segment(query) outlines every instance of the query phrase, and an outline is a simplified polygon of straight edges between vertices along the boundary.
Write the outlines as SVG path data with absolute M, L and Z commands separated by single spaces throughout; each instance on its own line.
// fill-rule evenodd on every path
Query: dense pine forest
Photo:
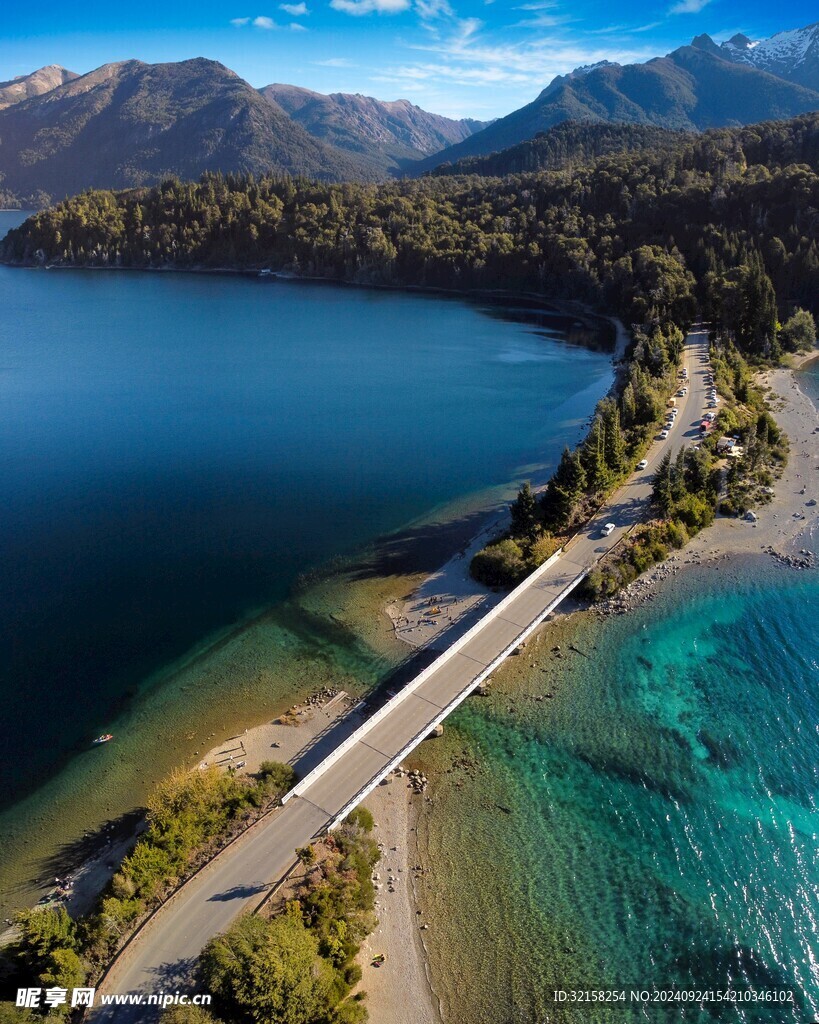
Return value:
M 586 163 L 603 156 L 649 149 L 675 148 L 685 141 L 694 139 L 694 135 L 646 124 L 627 124 L 592 123 L 568 120 L 560 123 L 514 146 L 486 155 L 464 157 L 454 162 L 440 163 L 429 175 L 463 175 L 500 176 L 565 168 Z
M 582 300 L 619 313 L 631 324 L 668 316 L 678 324 L 690 320 L 697 301 L 705 317 L 725 324 L 749 353 L 769 356 L 777 341 L 770 327 L 746 323 L 736 297 L 760 272 L 782 318 L 795 306 L 819 310 L 819 113 L 787 121 L 681 137 L 672 146 L 665 132 L 661 144 L 547 171 L 502 177 L 448 176 L 379 185 L 327 185 L 292 179 L 207 176 L 197 184 L 170 180 L 157 187 L 120 192 L 90 191 L 40 213 L 8 236 L 2 256 L 9 261 L 136 267 L 263 267 L 357 283 L 450 288 L 519 290 Z

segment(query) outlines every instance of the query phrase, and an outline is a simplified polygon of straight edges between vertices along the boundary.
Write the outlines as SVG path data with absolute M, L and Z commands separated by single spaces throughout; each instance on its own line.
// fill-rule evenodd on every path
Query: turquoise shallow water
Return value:
M 739 1021 L 801 1024 L 815 1018 L 819 1004 L 819 875 L 816 808 L 819 755 L 819 674 L 815 625 L 819 608 L 819 574 L 802 575 L 755 558 L 734 567 L 693 571 L 673 583 L 658 600 L 625 617 L 586 624 L 573 641 L 582 652 L 557 661 L 545 638 L 534 655 L 515 660 L 503 674 L 502 691 L 485 701 L 473 701 L 452 720 L 458 731 L 435 753 L 424 753 L 445 770 L 464 749 L 479 767 L 471 780 L 457 766 L 434 786 L 434 810 L 422 820 L 421 836 L 433 873 L 423 899 L 433 925 L 433 965 L 451 1021 L 463 1024 L 552 1021 Z M 794 1006 L 657 1008 L 559 1008 L 548 994 L 555 988 L 629 986 L 791 989 Z

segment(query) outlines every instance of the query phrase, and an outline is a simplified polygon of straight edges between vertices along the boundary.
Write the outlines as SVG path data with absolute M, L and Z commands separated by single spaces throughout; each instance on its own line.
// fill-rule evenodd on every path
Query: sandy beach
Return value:
M 359 989 L 367 993 L 366 1003 L 373 1024 L 441 1024 L 440 1008 L 429 978 L 424 939 L 431 927 L 419 910 L 415 892 L 415 882 L 420 876 L 417 846 L 417 803 L 425 798 L 414 794 L 405 777 L 391 775 L 365 802 L 376 820 L 376 834 L 381 850 L 381 860 L 376 870 L 378 926 L 364 942 L 360 958 L 363 974 Z M 385 958 L 380 968 L 373 965 L 373 958 L 383 954 Z

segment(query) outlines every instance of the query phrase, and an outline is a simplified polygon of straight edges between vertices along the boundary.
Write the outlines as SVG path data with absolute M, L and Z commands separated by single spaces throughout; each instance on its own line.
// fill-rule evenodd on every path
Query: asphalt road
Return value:
M 529 584 L 494 618 L 490 615 L 465 644 L 374 725 L 365 723 L 340 757 L 301 793 L 250 829 L 185 886 L 145 926 L 114 965 L 97 993 L 110 994 L 191 991 L 190 969 L 209 938 L 225 930 L 240 912 L 255 908 L 295 861 L 294 850 L 318 838 L 357 795 L 380 778 L 414 737 L 423 737 L 441 712 L 469 686 L 567 587 L 621 540 L 625 533 L 645 516 L 645 506 L 651 494 L 653 472 L 663 455 L 697 439 L 708 392 L 703 379 L 708 367 L 707 333 L 695 331 L 687 337 L 684 360 L 690 374 L 688 396 L 678 400 L 679 415 L 668 439 L 652 443 L 645 470 L 636 471 L 610 502 L 568 546 L 566 552 L 539 578 Z M 155 1018 L 157 1010 L 143 1006 L 98 1007 L 93 1013 L 93 1021 L 140 1022 Z M 616 524 L 612 535 L 603 538 L 600 531 L 607 521 Z

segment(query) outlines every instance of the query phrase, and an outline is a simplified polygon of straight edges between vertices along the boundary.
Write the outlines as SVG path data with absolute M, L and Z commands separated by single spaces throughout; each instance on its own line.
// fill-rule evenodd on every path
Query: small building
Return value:
M 725 453 L 730 451 L 735 445 L 735 441 L 733 437 L 723 436 L 717 440 L 716 449 L 718 453 Z

